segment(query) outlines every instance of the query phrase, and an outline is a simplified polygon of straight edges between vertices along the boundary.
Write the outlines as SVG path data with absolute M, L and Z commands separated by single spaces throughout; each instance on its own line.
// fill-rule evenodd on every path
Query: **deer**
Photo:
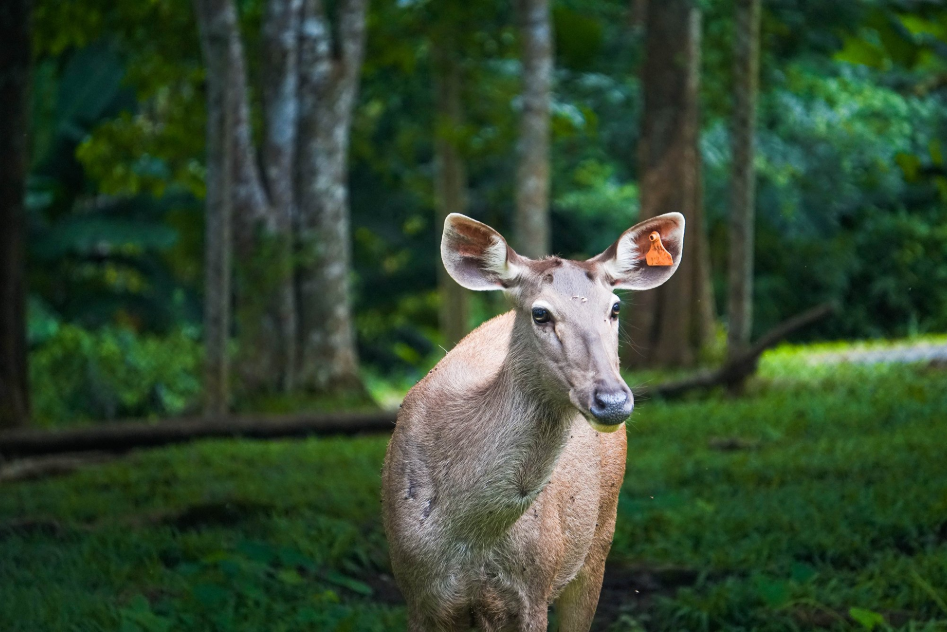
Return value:
M 636 224 L 600 255 L 581 262 L 552 257 L 535 260 L 518 255 L 496 229 L 458 213 L 445 218 L 440 254 L 448 274 L 463 287 L 475 291 L 502 290 L 514 308 L 486 322 L 460 341 L 405 396 L 387 450 L 382 473 L 382 510 L 394 578 L 406 601 L 410 632 L 468 630 L 546 632 L 550 605 L 555 608 L 561 632 L 589 631 L 598 604 L 606 561 L 615 529 L 618 499 L 626 465 L 626 422 L 634 407 L 634 396 L 619 372 L 618 321 L 622 303 L 615 290 L 647 290 L 663 284 L 677 270 L 682 254 L 685 219 L 680 213 L 667 213 Z

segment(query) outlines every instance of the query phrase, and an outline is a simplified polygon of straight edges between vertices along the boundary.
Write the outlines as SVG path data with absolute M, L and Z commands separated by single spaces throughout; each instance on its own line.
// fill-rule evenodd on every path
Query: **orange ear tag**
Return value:
M 661 240 L 660 235 L 656 230 L 650 234 L 649 238 L 651 242 L 651 246 L 649 251 L 646 256 L 646 263 L 650 266 L 673 266 L 673 259 L 670 253 L 664 247 Z

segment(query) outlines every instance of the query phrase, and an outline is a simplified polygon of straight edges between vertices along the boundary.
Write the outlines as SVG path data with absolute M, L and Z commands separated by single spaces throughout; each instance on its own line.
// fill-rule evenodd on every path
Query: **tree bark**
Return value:
M 207 154 L 205 242 L 204 340 L 205 354 L 204 379 L 204 411 L 207 416 L 225 415 L 229 408 L 230 377 L 229 349 L 231 290 L 231 266 L 235 168 L 235 141 L 233 131 L 235 114 L 232 108 L 236 86 L 231 85 L 238 70 L 233 63 L 234 48 L 239 48 L 239 38 L 235 44 L 236 14 L 233 4 L 227 0 L 196 0 L 196 7 L 201 27 L 201 40 L 208 71 L 207 92 Z
M 705 371 L 677 380 L 661 383 L 651 386 L 642 386 L 635 389 L 635 396 L 660 396 L 666 398 L 673 398 L 693 390 L 725 386 L 732 393 L 740 393 L 746 379 L 756 372 L 760 358 L 763 353 L 800 329 L 826 318 L 837 311 L 837 306 L 829 302 L 809 309 L 781 323 L 765 334 L 756 343 L 747 346 L 739 353 L 733 355 L 719 368 Z
M 754 226 L 755 193 L 754 142 L 759 70 L 759 42 L 760 0 L 736 0 L 734 54 L 734 95 L 731 136 L 732 155 L 731 180 L 731 203 L 729 229 L 728 294 L 728 352 L 731 357 L 737 357 L 750 341 L 752 326 Z
M 263 97 L 265 124 L 260 160 L 265 169 L 261 175 L 253 140 L 247 89 L 247 78 L 237 12 L 232 0 L 195 0 L 207 72 L 208 112 L 208 205 L 214 204 L 214 190 L 223 173 L 229 175 L 232 184 L 228 198 L 232 206 L 232 242 L 236 253 L 234 290 L 238 344 L 235 370 L 242 392 L 250 395 L 291 389 L 295 382 L 297 323 L 293 278 L 293 166 L 295 159 L 298 101 L 298 59 L 297 45 L 301 0 L 273 0 L 267 4 L 263 30 Z M 230 139 L 233 149 L 226 161 L 219 151 L 212 151 L 211 134 Z
M 230 167 L 233 179 L 234 235 L 237 251 L 242 257 L 252 250 L 260 223 L 271 226 L 273 218 L 262 183 L 256 160 L 247 94 L 247 80 L 242 43 L 236 9 L 233 0 L 195 0 L 195 4 L 207 74 L 208 116 L 229 112 L 227 135 L 232 136 L 233 152 Z
M 549 212 L 550 167 L 549 162 L 551 90 L 553 70 L 553 32 L 548 0 L 519 0 L 522 72 L 522 96 L 523 110 L 521 115 L 516 188 L 516 206 L 515 227 L 516 251 L 533 259 L 550 254 L 551 246 Z
M 298 349 L 298 322 L 294 278 L 294 223 L 295 211 L 294 172 L 298 131 L 299 87 L 298 45 L 302 0 L 268 0 L 262 36 L 263 57 L 262 90 L 265 127 L 261 156 L 264 182 L 270 207 L 269 215 L 259 239 L 256 265 L 259 271 L 247 289 L 254 294 L 243 301 L 246 306 L 261 305 L 262 313 L 243 318 L 241 351 L 246 367 L 243 372 L 247 378 L 253 375 L 252 367 L 257 367 L 254 382 L 267 390 L 291 391 L 295 386 Z
M 384 411 L 352 412 L 316 415 L 245 415 L 222 418 L 185 418 L 159 421 L 128 421 L 98 424 L 92 426 L 51 430 L 41 429 L 21 429 L 0 433 L 0 463 L 6 458 L 50 454 L 97 452 L 123 452 L 131 449 L 160 446 L 206 438 L 254 438 L 263 439 L 317 435 L 348 435 L 393 431 L 397 413 Z
M 342 0 L 338 6 L 337 40 L 334 36 L 321 0 L 304 0 L 300 40 L 300 85 L 299 138 L 295 190 L 298 213 L 298 241 L 300 260 L 296 281 L 300 312 L 297 374 L 303 386 L 312 391 L 361 388 L 352 318 L 349 279 L 351 248 L 347 177 L 347 163 L 352 113 L 356 98 L 365 38 L 366 0 Z
M 447 215 L 454 213 L 467 214 L 467 189 L 468 185 L 465 161 L 461 150 L 459 137 L 464 121 L 461 70 L 451 45 L 446 42 L 435 42 L 435 85 L 436 95 L 435 164 L 436 220 L 438 240 Z M 452 348 L 468 333 L 469 311 L 469 298 L 466 290 L 450 277 L 443 265 L 438 262 L 439 321 L 446 349 Z
M 204 411 L 206 416 L 219 416 L 228 414 L 230 402 L 230 363 L 229 346 L 231 323 L 231 269 L 233 238 L 232 234 L 233 216 L 233 174 L 230 169 L 222 168 L 213 173 L 208 169 L 208 194 L 205 227 L 205 280 L 204 325 L 205 368 L 204 391 Z M 222 118 L 214 128 L 209 129 L 208 150 L 223 165 L 231 164 L 233 153 L 233 137 L 227 133 L 232 113 L 225 108 Z M 225 85 L 223 99 L 227 100 Z
M 649 2 L 646 11 L 645 57 L 642 74 L 644 109 L 638 154 L 641 189 L 641 220 L 669 212 L 681 212 L 687 220 L 685 247 L 680 268 L 663 287 L 635 295 L 634 309 L 626 331 L 633 341 L 624 358 L 626 364 L 634 367 L 651 366 L 691 366 L 712 331 L 708 258 L 703 223 L 701 165 L 699 146 L 699 109 L 698 105 L 701 19 L 698 8 L 689 0 L 669 0 L 660 3 Z
M 26 425 L 31 417 L 28 379 L 26 329 L 25 231 L 25 183 L 28 166 L 29 101 L 31 66 L 30 16 L 32 4 L 27 0 L 7 0 L 0 7 L 0 166 L 0 286 L 0 429 Z

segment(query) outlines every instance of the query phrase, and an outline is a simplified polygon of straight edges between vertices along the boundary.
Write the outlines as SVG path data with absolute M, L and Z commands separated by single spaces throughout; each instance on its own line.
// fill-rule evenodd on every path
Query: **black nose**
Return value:
M 634 406 L 634 399 L 627 386 L 622 385 L 618 387 L 597 386 L 594 391 L 592 404 L 590 408 L 591 413 L 599 423 L 610 425 L 618 424 L 626 420 L 630 415 Z

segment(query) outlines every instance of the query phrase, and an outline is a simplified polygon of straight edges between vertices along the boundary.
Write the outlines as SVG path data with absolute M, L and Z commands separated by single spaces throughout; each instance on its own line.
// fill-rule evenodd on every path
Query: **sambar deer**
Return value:
M 546 630 L 549 605 L 554 603 L 562 632 L 589 631 L 598 602 L 606 558 L 615 528 L 617 501 L 626 463 L 626 435 L 623 424 L 633 410 L 633 395 L 619 374 L 618 319 L 621 304 L 614 289 L 646 290 L 664 283 L 678 267 L 683 247 L 684 217 L 674 212 L 638 223 L 601 254 L 584 262 L 551 257 L 533 261 L 516 254 L 495 229 L 459 214 L 447 217 L 440 250 L 445 268 L 460 285 L 471 290 L 504 290 L 515 309 L 488 321 L 462 340 L 407 394 L 400 411 L 383 469 L 383 513 L 395 578 L 407 602 L 409 630 Z

